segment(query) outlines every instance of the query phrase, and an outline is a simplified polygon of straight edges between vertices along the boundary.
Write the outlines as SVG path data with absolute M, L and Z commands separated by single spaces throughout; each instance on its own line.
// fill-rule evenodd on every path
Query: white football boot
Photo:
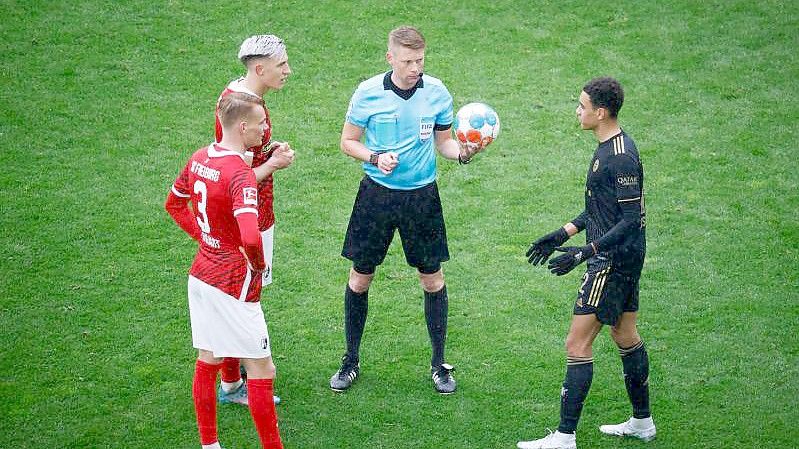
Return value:
M 620 424 L 612 425 L 601 425 L 599 429 L 603 433 L 609 435 L 634 437 L 646 441 L 650 441 L 654 439 L 656 435 L 656 429 L 652 418 L 651 416 L 647 418 L 639 419 L 632 417 L 627 421 Z
M 517 448 L 522 449 L 576 449 L 576 434 L 566 434 L 556 431 L 551 433 L 545 437 L 537 440 L 529 441 L 521 441 L 517 443 Z

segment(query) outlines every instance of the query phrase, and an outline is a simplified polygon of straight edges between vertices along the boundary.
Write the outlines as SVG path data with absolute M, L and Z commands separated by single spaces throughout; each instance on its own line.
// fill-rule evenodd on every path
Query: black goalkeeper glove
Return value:
M 529 262 L 533 265 L 543 265 L 552 254 L 556 248 L 564 243 L 570 238 L 563 226 L 557 230 L 550 233 L 540 238 L 532 243 L 526 254 Z
M 548 268 L 553 274 L 560 276 L 567 274 L 580 264 L 595 254 L 594 248 L 591 244 L 581 247 L 576 247 L 572 246 L 566 247 L 561 247 L 553 248 L 557 251 L 564 252 L 564 254 L 558 256 L 549 261 Z

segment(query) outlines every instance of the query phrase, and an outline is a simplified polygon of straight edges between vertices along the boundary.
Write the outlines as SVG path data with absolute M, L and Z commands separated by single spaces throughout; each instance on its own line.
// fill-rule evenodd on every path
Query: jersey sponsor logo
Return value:
M 639 181 L 638 180 L 638 176 L 634 175 L 622 175 L 617 177 L 617 183 L 619 186 L 626 187 L 634 186 L 638 185 Z
M 599 159 L 596 159 L 593 164 L 592 171 L 595 172 L 598 170 L 599 166 Z
M 244 187 L 243 190 L 243 200 L 244 204 L 257 205 L 257 189 L 250 187 Z
M 429 139 L 432 135 L 434 127 L 434 123 L 428 119 L 420 118 L 419 129 L 419 136 L 420 140 L 425 141 Z
M 191 168 L 191 172 L 205 179 L 215 182 L 219 180 L 220 175 L 220 171 L 210 168 L 196 161 L 192 161 Z

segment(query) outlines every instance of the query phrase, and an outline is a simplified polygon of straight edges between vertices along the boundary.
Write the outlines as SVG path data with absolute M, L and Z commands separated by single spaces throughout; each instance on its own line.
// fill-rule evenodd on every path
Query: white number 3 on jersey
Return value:
M 197 214 L 196 220 L 202 232 L 206 234 L 210 234 L 210 226 L 206 210 L 207 198 L 207 185 L 202 181 L 196 180 L 194 186 L 194 193 L 199 194 L 200 198 L 196 205 L 197 207 Z

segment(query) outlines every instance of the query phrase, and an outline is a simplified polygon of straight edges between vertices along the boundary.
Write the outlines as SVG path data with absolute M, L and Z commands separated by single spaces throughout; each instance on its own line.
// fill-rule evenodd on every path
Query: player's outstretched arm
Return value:
M 556 247 L 560 246 L 582 230 L 579 226 L 574 224 L 575 219 L 554 231 L 538 239 L 532 243 L 526 254 L 529 263 L 533 265 L 543 265 L 555 251 Z
M 584 246 L 569 246 L 567 247 L 557 246 L 552 250 L 566 253 L 549 260 L 547 268 L 554 274 L 560 276 L 566 274 L 571 271 L 577 266 L 598 252 L 595 244 L 591 243 Z M 585 227 L 585 222 L 587 214 L 584 210 L 580 215 L 562 227 L 569 238 L 582 231 Z M 539 263 L 543 266 L 543 260 Z
M 568 233 L 564 227 L 562 227 L 538 239 L 532 243 L 526 254 L 529 263 L 533 265 L 543 265 L 549 258 L 555 250 L 555 248 L 566 242 L 570 237 Z
M 181 229 L 194 239 L 199 241 L 201 237 L 199 228 L 188 206 L 188 198 L 178 196 L 172 191 L 170 191 L 165 202 L 165 208 L 172 218 Z
M 580 247 L 575 246 L 563 247 L 558 247 L 554 250 L 565 253 L 558 256 L 549 261 L 548 268 L 552 273 L 559 276 L 567 274 L 580 264 L 585 261 L 596 253 L 596 247 L 593 243 Z

